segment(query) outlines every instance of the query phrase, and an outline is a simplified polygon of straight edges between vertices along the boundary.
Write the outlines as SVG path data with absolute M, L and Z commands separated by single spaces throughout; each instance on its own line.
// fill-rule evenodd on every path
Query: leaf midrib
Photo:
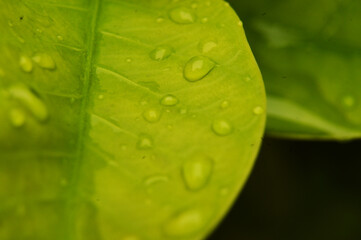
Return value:
M 95 42 L 97 31 L 98 21 L 100 9 L 100 2 L 103 0 L 94 0 L 92 4 L 89 8 L 91 12 L 90 17 L 91 19 L 89 27 L 89 33 L 87 42 L 85 48 L 88 54 L 87 55 L 85 63 L 84 76 L 84 87 L 83 85 L 81 108 L 79 116 L 80 119 L 78 133 L 78 140 L 76 146 L 76 151 L 73 168 L 70 179 L 69 190 L 68 195 L 66 201 L 66 208 L 67 230 L 66 234 L 68 240 L 75 239 L 74 236 L 75 230 L 74 228 L 75 224 L 75 212 L 72 208 L 76 202 L 74 202 L 74 198 L 77 194 L 77 188 L 79 180 L 79 174 L 82 163 L 84 151 L 84 140 L 85 134 L 87 130 L 87 123 L 88 115 L 87 109 L 89 101 L 90 90 L 95 48 Z

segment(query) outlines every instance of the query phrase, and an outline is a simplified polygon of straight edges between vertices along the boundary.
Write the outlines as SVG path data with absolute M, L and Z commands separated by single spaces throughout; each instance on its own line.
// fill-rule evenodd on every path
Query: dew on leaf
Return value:
M 126 61 L 127 63 L 131 63 L 132 61 L 132 59 L 131 58 L 127 58 Z
M 218 44 L 214 41 L 212 40 L 207 40 L 205 41 L 201 41 L 199 45 L 199 48 L 200 52 L 204 53 L 208 53 L 213 50 L 213 49 L 217 47 Z
M 169 16 L 172 21 L 179 24 L 187 24 L 194 23 L 195 21 L 195 16 L 193 12 L 189 9 L 184 7 L 180 7 L 178 8 L 173 9 L 169 12 Z
M 24 72 L 28 73 L 32 72 L 33 68 L 33 64 L 30 58 L 26 56 L 21 56 L 19 62 L 21 68 Z
M 147 135 L 142 134 L 142 136 L 141 134 L 137 143 L 137 148 L 142 150 L 151 149 L 153 146 L 153 141 L 151 137 Z
M 164 106 L 173 106 L 177 105 L 179 101 L 178 100 L 175 96 L 171 95 L 168 95 L 164 96 L 161 100 L 161 104 Z
M 262 107 L 258 106 L 253 109 L 253 113 L 256 115 L 260 115 L 264 113 L 264 109 Z
M 201 19 L 202 24 L 203 23 L 207 23 L 208 22 L 208 18 L 206 17 L 205 17 Z
M 174 237 L 182 237 L 194 234 L 203 228 L 207 220 L 204 217 L 204 216 L 200 210 L 196 209 L 190 209 L 173 215 L 164 225 L 164 232 L 167 236 Z
M 29 110 L 32 114 L 38 121 L 43 122 L 47 120 L 49 116 L 48 114 L 48 110 L 44 102 L 39 98 L 28 88 L 24 86 L 20 85 L 19 86 L 15 86 L 9 89 L 9 93 L 12 98 L 16 100 Z
M 150 53 L 151 60 L 152 59 L 157 61 L 161 61 L 166 59 L 171 55 L 173 51 L 171 47 L 167 46 L 160 46 L 156 48 Z
M 181 108 L 179 112 L 181 112 L 179 113 L 183 115 L 187 114 L 188 110 L 185 108 Z
M 219 120 L 215 120 L 212 124 L 212 129 L 214 132 L 216 134 L 220 136 L 224 136 L 228 135 L 233 131 L 233 127 L 232 126 L 227 120 L 221 119 Z
M 182 172 L 184 180 L 186 185 L 189 190 L 196 191 L 202 189 L 207 183 L 212 173 L 213 167 L 213 161 L 210 157 L 203 155 L 197 155 L 187 160 L 186 160 L 183 166 Z
M 64 40 L 63 36 L 59 35 L 58 34 L 57 38 L 59 41 L 63 41 Z
M 191 82 L 199 81 L 200 80 L 207 76 L 213 69 L 215 67 L 215 63 L 213 61 L 208 58 L 204 56 L 198 56 L 191 58 L 186 64 L 184 68 L 184 75 L 185 79 Z
M 104 95 L 100 94 L 99 96 L 98 94 L 98 99 L 101 100 L 102 100 L 104 99 Z
M 33 61 L 39 65 L 42 68 L 50 70 L 54 70 L 56 67 L 56 66 L 55 62 L 53 58 L 47 54 L 43 54 L 38 54 L 33 57 Z
M 167 176 L 163 175 L 158 174 L 160 175 L 155 175 L 147 177 L 144 181 L 144 183 L 146 186 L 150 186 L 158 183 L 164 182 L 168 182 L 169 180 L 170 179 Z
M 144 119 L 150 123 L 154 123 L 158 121 L 159 121 L 161 113 L 158 109 L 154 108 L 152 108 L 147 110 L 143 113 L 143 115 Z
M 16 108 L 15 108 L 11 110 L 10 111 L 9 116 L 11 121 L 11 125 L 12 123 L 13 127 L 18 128 L 22 127 L 25 123 L 26 121 L 26 115 L 24 111 L 20 109 Z
M 225 109 L 229 107 L 229 101 L 225 101 L 227 100 L 223 101 L 222 102 L 220 105 L 221 109 Z

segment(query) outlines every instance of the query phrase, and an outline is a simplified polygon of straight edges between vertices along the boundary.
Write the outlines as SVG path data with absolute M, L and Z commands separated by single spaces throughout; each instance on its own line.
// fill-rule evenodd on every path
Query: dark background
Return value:
M 266 138 L 253 171 L 242 193 L 238 198 L 230 212 L 208 240 L 314 240 L 361 240 L 361 141 L 355 141 L 342 143 L 338 142 L 316 142 L 281 140 Z

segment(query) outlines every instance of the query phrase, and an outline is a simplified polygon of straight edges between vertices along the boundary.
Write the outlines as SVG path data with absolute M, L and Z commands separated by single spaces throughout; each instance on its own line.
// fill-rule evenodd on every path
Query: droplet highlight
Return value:
M 215 67 L 215 63 L 210 59 L 204 56 L 197 56 L 192 58 L 186 63 L 186 64 L 184 68 L 184 75 L 185 79 L 191 82 L 195 82 L 200 80 L 207 76 L 214 68 Z
M 189 159 L 184 163 L 182 171 L 184 180 L 186 185 L 189 190 L 193 191 L 197 191 L 203 188 L 208 182 L 212 173 L 213 167 L 213 161 L 210 157 L 203 155 L 198 155 L 194 157 Z
M 169 16 L 172 21 L 179 24 L 189 24 L 194 23 L 196 18 L 193 12 L 189 9 L 184 7 L 182 7 L 173 9 L 169 12 Z
M 210 52 L 218 46 L 218 43 L 217 45 L 216 41 L 211 40 L 207 40 L 205 41 L 201 41 L 199 44 L 199 49 L 201 53 L 208 53 Z
M 170 57 L 173 51 L 174 50 L 170 47 L 168 46 L 159 46 L 150 53 L 150 58 L 157 61 L 162 61 Z
M 253 113 L 256 115 L 260 115 L 264 113 L 264 109 L 262 107 L 258 106 L 253 109 Z
M 41 68 L 50 70 L 54 70 L 56 67 L 55 61 L 54 61 L 52 57 L 47 54 L 38 54 L 33 57 L 33 61 L 38 64 Z
M 152 108 L 147 110 L 143 113 L 143 115 L 144 119 L 148 122 L 150 123 L 154 123 L 158 121 L 159 121 L 161 114 L 161 113 L 158 109 Z
M 28 73 L 32 72 L 33 69 L 33 65 L 32 61 L 29 57 L 25 56 L 21 56 L 19 62 L 21 68 L 24 72 Z
M 215 120 L 212 125 L 212 129 L 214 132 L 216 134 L 220 136 L 226 136 L 232 133 L 233 129 L 232 125 L 226 120 L 222 119 L 220 120 Z
M 151 137 L 147 135 L 143 134 L 142 135 L 141 134 L 137 143 L 137 148 L 143 150 L 145 150 L 153 148 L 153 141 Z
M 168 95 L 164 96 L 161 100 L 161 104 L 164 106 L 174 106 L 178 104 L 179 102 L 179 101 L 175 96 L 171 95 Z
M 174 237 L 181 237 L 190 235 L 194 234 L 200 230 L 205 225 L 206 221 L 205 217 L 204 216 L 200 210 L 196 209 L 191 209 L 184 211 L 174 215 L 170 219 L 164 226 L 164 232 L 167 236 Z

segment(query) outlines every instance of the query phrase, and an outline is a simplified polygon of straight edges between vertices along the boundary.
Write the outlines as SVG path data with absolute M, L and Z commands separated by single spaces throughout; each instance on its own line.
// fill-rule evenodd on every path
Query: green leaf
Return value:
M 267 133 L 271 135 L 296 138 L 343 139 L 357 138 L 361 137 L 361 44 L 359 27 L 361 23 L 361 2 L 357 0 L 287 0 L 269 1 L 265 0 L 247 1 L 237 1 L 232 1 L 238 12 L 245 18 L 245 28 L 255 55 L 262 71 L 269 99 Z
M 73 240 L 200 239 L 206 236 L 222 218 L 243 185 L 251 169 L 261 141 L 265 120 L 265 95 L 260 73 L 247 42 L 239 19 L 230 7 L 222 1 L 120 0 L 73 0 L 23 1 L 1 0 L 0 28 L 2 35 L 0 39 L 0 220 L 0 239 Z

